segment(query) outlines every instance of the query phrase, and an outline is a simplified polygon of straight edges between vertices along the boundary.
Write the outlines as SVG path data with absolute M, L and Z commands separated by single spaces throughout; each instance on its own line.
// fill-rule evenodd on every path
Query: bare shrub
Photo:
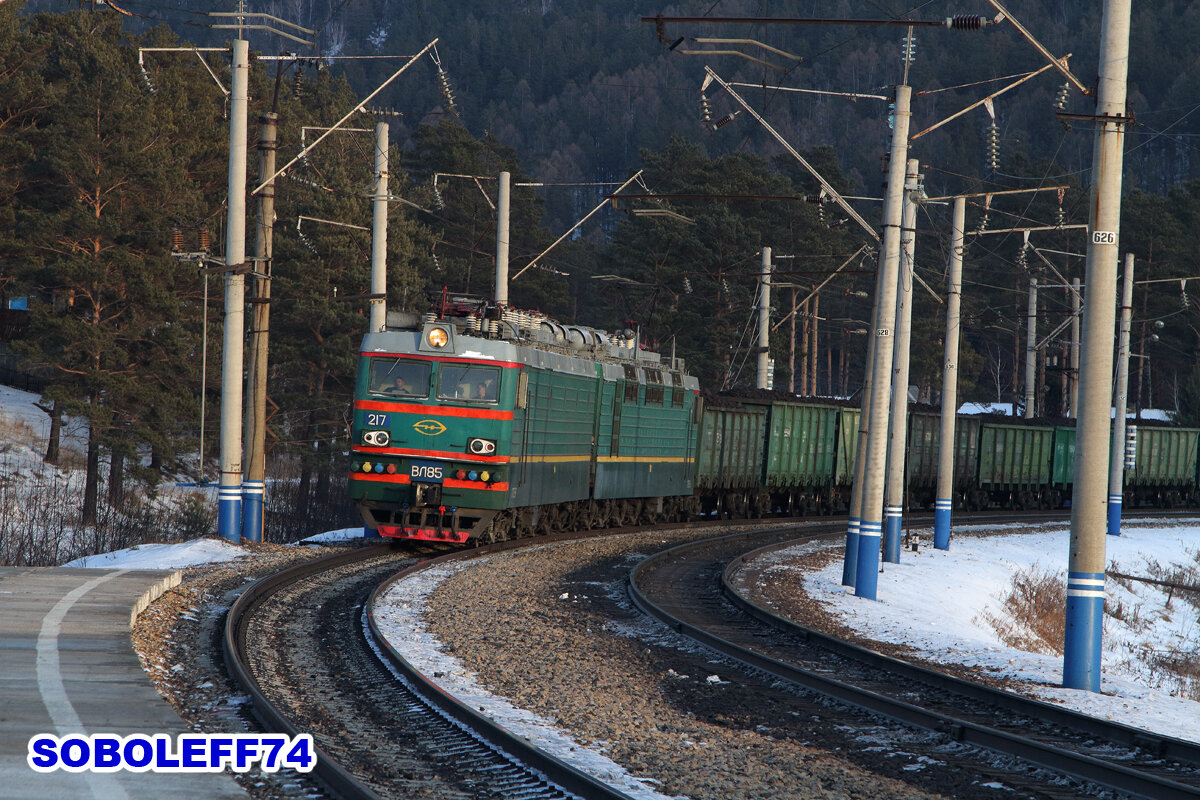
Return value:
M 23 420 L 4 417 L 0 419 L 0 442 L 31 442 L 37 440 L 37 432 Z
M 1164 650 L 1155 650 L 1148 647 L 1141 647 L 1139 655 L 1152 674 L 1166 677 L 1179 688 L 1171 693 L 1193 701 L 1200 700 L 1200 653 L 1180 651 L 1176 649 Z
M 1001 608 L 999 612 L 984 611 L 981 616 L 995 631 L 1004 645 L 1026 651 L 1062 655 L 1065 631 L 1066 587 L 1061 573 L 1046 572 L 1036 566 L 1018 571 L 1013 575 L 1010 589 L 1001 599 Z
M 331 469 L 324 474 L 317 472 L 305 473 L 296 461 L 279 459 L 272 467 L 265 491 L 264 506 L 264 540 L 273 543 L 293 542 L 318 533 L 362 525 L 362 520 L 348 500 L 348 480 L 345 470 Z
M 185 541 L 215 535 L 217 531 L 217 506 L 208 498 L 190 493 L 174 510 L 173 521 L 168 523 L 168 529 L 173 532 L 172 538 L 179 541 Z

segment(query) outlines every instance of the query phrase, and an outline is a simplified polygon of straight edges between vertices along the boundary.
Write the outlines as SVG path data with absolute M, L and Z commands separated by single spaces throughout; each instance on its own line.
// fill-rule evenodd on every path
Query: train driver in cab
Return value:
M 494 402 L 496 399 L 494 387 L 494 383 L 492 379 L 487 379 L 479 382 L 475 386 L 475 392 L 472 399 L 489 402 Z
M 421 384 L 420 375 L 414 374 L 414 370 L 404 366 L 397 368 L 393 366 L 390 374 L 383 374 L 377 384 L 376 393 L 394 396 L 415 397 L 425 395 L 426 389 Z M 425 378 L 426 385 L 429 378 Z

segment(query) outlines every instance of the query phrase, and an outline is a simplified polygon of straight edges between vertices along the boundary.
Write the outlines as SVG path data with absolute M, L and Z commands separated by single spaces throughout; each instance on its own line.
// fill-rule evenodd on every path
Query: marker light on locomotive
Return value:
M 479 438 L 471 438 L 468 442 L 467 447 L 468 451 L 478 455 L 495 453 L 496 448 L 496 441 Z
M 364 431 L 362 438 L 365 445 L 383 447 L 388 446 L 390 439 L 390 435 L 388 431 L 382 430 Z
M 426 341 L 431 347 L 440 349 L 445 347 L 449 341 L 449 336 L 447 331 L 444 327 L 438 326 L 430 326 L 426 333 Z

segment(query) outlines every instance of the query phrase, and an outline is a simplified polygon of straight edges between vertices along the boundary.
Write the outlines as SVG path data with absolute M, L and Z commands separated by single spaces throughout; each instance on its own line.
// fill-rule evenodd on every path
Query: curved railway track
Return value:
M 643 561 L 631 572 L 628 589 L 635 604 L 669 626 L 753 670 L 860 709 L 941 734 L 948 740 L 990 750 L 1091 784 L 1055 789 L 1028 767 L 1002 768 L 970 756 L 959 765 L 989 773 L 1011 788 L 1038 797 L 1073 797 L 1092 793 L 1097 786 L 1128 796 L 1165 799 L 1200 798 L 1200 746 L 1096 719 L 909 664 L 803 628 L 737 595 L 730 586 L 730 574 L 759 553 L 796 543 L 795 534 L 757 532 L 731 535 L 671 548 Z M 845 530 L 831 527 L 825 536 L 842 536 Z M 935 758 L 946 760 L 945 751 L 939 750 Z
M 251 696 L 255 714 L 268 729 L 290 734 L 312 733 L 318 752 L 317 778 L 333 795 L 343 798 L 405 798 L 538 800 L 575 797 L 622 798 L 621 794 L 542 753 L 442 694 L 373 636 L 367 606 L 369 595 L 384 579 L 416 561 L 411 555 L 390 552 L 386 547 L 362 548 L 300 565 L 251 585 L 229 610 L 224 639 L 226 665 Z
M 253 584 L 229 612 L 225 635 L 226 663 L 251 696 L 256 715 L 273 731 L 313 734 L 318 747 L 318 778 L 335 796 L 472 798 L 621 797 L 625 795 L 542 753 L 487 721 L 420 676 L 379 637 L 368 609 L 389 584 L 435 563 L 579 538 L 596 538 L 594 533 L 540 537 L 450 553 L 418 563 L 413 555 L 366 547 L 303 565 Z M 798 542 L 795 525 L 780 526 L 677 546 L 645 559 L 631 572 L 627 588 L 636 607 L 747 668 L 758 685 L 783 686 L 796 715 L 867 732 L 881 727 L 878 714 L 939 735 L 905 742 L 906 750 L 928 750 L 928 761 L 967 771 L 981 782 L 993 780 L 1028 797 L 1044 800 L 1090 795 L 1106 789 L 1120 797 L 1200 798 L 1200 747 L 1090 718 L 923 669 L 802 628 L 738 596 L 729 577 L 759 553 Z M 803 537 L 844 536 L 844 523 L 804 527 Z

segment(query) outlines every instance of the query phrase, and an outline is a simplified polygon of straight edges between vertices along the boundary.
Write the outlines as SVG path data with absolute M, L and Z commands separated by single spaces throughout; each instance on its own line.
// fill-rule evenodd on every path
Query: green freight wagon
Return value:
M 1043 425 L 983 421 L 980 427 L 978 485 L 968 502 L 971 508 L 984 508 L 993 503 L 1012 508 L 1033 508 L 1048 502 L 1047 491 L 1050 487 L 1054 434 L 1054 427 Z
M 1051 508 L 1062 508 L 1072 496 L 1075 469 L 1076 430 L 1075 426 L 1059 425 L 1054 427 L 1051 479 L 1051 483 L 1046 500 L 1046 505 Z
M 941 414 L 936 411 L 909 411 L 908 451 L 906 485 L 907 508 L 933 508 L 937 489 L 940 454 Z M 978 456 L 980 421 L 977 417 L 959 415 L 955 422 L 955 446 L 952 483 L 956 507 L 961 507 L 964 493 L 968 493 L 974 482 Z
M 738 514 L 747 512 L 760 491 L 765 437 L 768 415 L 764 406 L 747 407 L 735 404 L 705 403 L 701 419 L 696 468 L 696 487 L 703 511 Z
M 760 504 L 766 503 L 772 511 L 794 514 L 822 512 L 829 513 L 833 506 L 832 492 L 835 476 L 839 407 L 827 404 L 778 400 L 770 402 L 765 437 L 765 455 L 762 466 L 762 488 L 768 496 L 759 499 Z M 751 401 L 746 403 L 748 407 L 756 407 Z
M 850 489 L 853 484 L 861 413 L 859 408 L 844 407 L 839 409 L 836 442 L 835 482 L 840 494 L 848 501 Z
M 1187 503 L 1195 493 L 1197 485 L 1196 474 L 1200 429 L 1137 425 L 1134 438 L 1136 448 L 1133 468 L 1125 471 L 1125 504 L 1133 507 L 1146 506 L 1173 507 Z

